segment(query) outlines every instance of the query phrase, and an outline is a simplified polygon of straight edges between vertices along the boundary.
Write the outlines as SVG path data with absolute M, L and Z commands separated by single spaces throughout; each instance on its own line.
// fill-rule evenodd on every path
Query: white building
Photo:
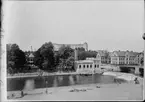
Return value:
M 87 58 L 86 60 L 82 60 L 76 61 L 76 72 L 81 73 L 91 73 L 89 74 L 97 73 L 101 73 L 100 65 L 101 63 L 99 62 L 101 61 L 94 58 Z

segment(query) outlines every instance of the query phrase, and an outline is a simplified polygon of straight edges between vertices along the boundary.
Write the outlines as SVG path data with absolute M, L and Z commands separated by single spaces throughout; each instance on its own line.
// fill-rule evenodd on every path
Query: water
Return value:
M 114 77 L 112 76 L 96 74 L 88 76 L 72 75 L 67 75 L 49 76 L 35 77 L 13 78 L 8 78 L 7 81 L 7 91 L 11 91 L 24 90 L 31 90 L 39 88 L 54 87 L 68 86 L 73 85 L 89 84 L 96 83 L 107 84 L 114 83 Z M 122 82 L 126 82 L 125 80 L 117 79 L 120 80 Z

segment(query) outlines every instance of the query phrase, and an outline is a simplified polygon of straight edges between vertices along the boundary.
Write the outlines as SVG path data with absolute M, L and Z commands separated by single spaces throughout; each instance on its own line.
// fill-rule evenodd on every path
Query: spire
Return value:
M 31 47 L 31 53 L 33 50 L 31 45 Z

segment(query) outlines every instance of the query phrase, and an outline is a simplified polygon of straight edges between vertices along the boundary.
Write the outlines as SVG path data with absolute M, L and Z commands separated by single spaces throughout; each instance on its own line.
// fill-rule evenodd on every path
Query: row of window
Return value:
M 134 57 L 128 58 L 120 57 L 119 60 L 126 60 L 124 59 L 129 60 L 127 59 L 131 60 L 134 60 L 135 58 Z M 114 60 L 117 60 L 119 58 L 115 57 L 110 59 Z
M 89 66 L 90 66 L 91 69 L 92 67 L 92 65 L 87 65 L 83 65 L 83 69 L 84 68 L 89 68 Z M 99 65 L 94 65 L 95 69 L 97 66 L 99 69 Z M 79 66 L 80 69 L 82 66 L 80 65 Z
M 137 64 L 135 62 L 131 62 L 127 63 L 123 62 L 119 62 L 119 64 L 133 64 Z M 113 64 L 118 64 L 117 62 L 110 62 Z

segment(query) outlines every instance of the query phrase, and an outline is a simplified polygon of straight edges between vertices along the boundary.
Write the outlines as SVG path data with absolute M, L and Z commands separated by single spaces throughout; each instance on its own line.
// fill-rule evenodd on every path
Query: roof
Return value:
M 114 53 L 115 53 L 119 56 L 125 56 L 126 52 L 127 51 L 114 51 Z
M 95 60 L 97 58 L 91 57 L 92 58 L 87 57 L 86 60 Z
M 126 53 L 130 56 L 137 56 L 139 53 L 131 51 L 130 51 Z
M 33 57 L 35 56 L 31 53 L 30 52 L 29 57 Z
M 85 64 L 89 63 L 93 63 L 95 61 L 91 60 L 78 60 L 80 61 L 76 61 L 76 63 L 87 63 Z
M 98 53 L 100 56 L 106 56 L 106 52 L 107 54 L 108 52 L 104 50 L 99 50 Z
M 127 53 L 128 55 L 129 56 L 136 56 L 140 53 L 136 52 L 130 51 L 122 51 L 118 50 L 120 51 L 115 51 L 112 53 L 116 53 L 118 57 L 119 56 L 126 56 Z

